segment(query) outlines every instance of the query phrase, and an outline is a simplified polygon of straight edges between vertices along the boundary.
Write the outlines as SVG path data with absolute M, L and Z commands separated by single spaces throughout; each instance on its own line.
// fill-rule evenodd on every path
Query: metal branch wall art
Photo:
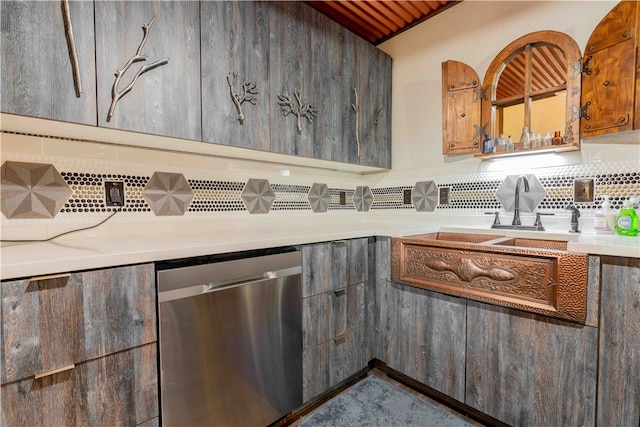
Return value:
M 359 161 L 362 162 L 363 149 L 365 144 L 370 140 L 373 133 L 373 130 L 384 108 L 379 107 L 370 121 L 362 138 L 360 138 L 359 131 L 359 118 L 360 114 L 358 97 L 357 90 L 354 88 L 355 101 L 352 107 L 356 114 L 356 119 L 355 128 L 357 148 L 357 153 Z
M 229 88 L 230 95 L 238 113 L 238 119 L 242 124 L 245 117 L 241 105 L 246 101 L 256 106 L 256 102 L 258 93 L 256 89 L 256 83 L 245 80 L 242 84 L 241 88 L 236 92 L 235 85 L 237 77 L 237 73 L 233 73 L 229 73 L 226 78 Z
M 278 105 L 280 105 L 282 110 L 283 116 L 287 116 L 294 113 L 297 117 L 297 131 L 299 135 L 302 131 L 301 120 L 302 117 L 306 118 L 309 123 L 313 123 L 313 119 L 317 117 L 318 110 L 313 105 L 309 104 L 302 100 L 300 92 L 298 89 L 294 89 L 294 99 L 292 99 L 286 91 L 278 95 Z
M 73 33 L 69 8 L 68 0 L 62 0 L 61 3 L 62 13 L 66 38 L 71 62 L 76 97 L 80 98 L 83 91 L 82 86 L 79 68 L 79 64 L 77 54 Z
M 144 46 L 147 40 L 150 28 L 155 20 L 154 16 L 149 23 L 145 23 L 142 28 L 143 32 L 143 37 L 136 52 L 120 70 L 116 70 L 114 83 L 112 87 L 112 100 L 106 120 L 109 122 L 112 116 L 118 101 L 125 95 L 130 92 L 140 75 L 155 68 L 166 64 L 169 62 L 169 58 L 164 58 L 147 65 L 143 65 L 137 72 L 130 83 L 122 89 L 122 91 L 118 92 L 118 85 L 122 77 L 134 63 L 144 61 L 146 61 L 147 57 L 148 56 L 141 53 Z

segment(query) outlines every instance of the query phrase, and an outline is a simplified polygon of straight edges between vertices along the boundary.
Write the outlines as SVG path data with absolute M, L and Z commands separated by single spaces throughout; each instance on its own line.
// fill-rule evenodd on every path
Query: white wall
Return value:
M 604 16 L 616 5 L 617 1 L 481 1 L 467 0 L 378 46 L 393 57 L 393 82 L 392 149 L 393 171 L 404 175 L 411 170 L 420 169 L 434 175 L 482 171 L 488 168 L 471 155 L 442 156 L 441 63 L 447 60 L 455 60 L 463 62 L 474 68 L 482 81 L 490 63 L 497 54 L 512 41 L 531 32 L 543 30 L 561 31 L 569 35 L 576 41 L 582 52 L 593 30 Z M 638 159 L 638 145 L 623 145 L 596 147 L 583 144 L 583 153 L 563 155 L 573 159 L 570 163 L 579 163 L 592 156 L 589 151 L 607 151 L 612 159 L 628 160 L 634 156 Z

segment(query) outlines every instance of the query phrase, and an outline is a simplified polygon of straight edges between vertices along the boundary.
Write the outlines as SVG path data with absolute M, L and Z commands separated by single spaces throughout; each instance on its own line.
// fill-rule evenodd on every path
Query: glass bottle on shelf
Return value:
M 542 146 L 542 141 L 540 133 L 532 130 L 530 134 L 531 142 L 531 144 L 532 146 L 537 148 Z
M 483 153 L 486 154 L 492 153 L 494 150 L 494 143 L 491 139 L 490 135 L 486 133 L 485 138 L 485 139 L 483 143 Z
M 552 145 L 552 140 L 553 138 L 550 132 L 548 130 L 545 135 L 543 144 L 544 146 L 548 146 Z
M 560 134 L 560 131 L 555 131 L 554 136 L 552 140 L 552 145 L 560 145 L 563 143 L 563 139 Z
M 523 126 L 522 132 L 519 143 L 522 149 L 530 149 L 531 147 L 531 140 L 529 131 L 527 126 Z
M 506 147 L 506 151 L 511 151 L 515 150 L 515 145 L 512 139 L 511 135 L 509 135 L 507 140 Z

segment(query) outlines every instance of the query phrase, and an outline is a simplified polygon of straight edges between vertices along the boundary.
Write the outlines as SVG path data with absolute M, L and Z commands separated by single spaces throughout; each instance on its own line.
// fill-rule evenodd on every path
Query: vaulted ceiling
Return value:
M 314 0 L 306 3 L 341 25 L 375 45 L 379 44 L 417 24 L 422 22 L 461 2 L 444 0 L 426 1 L 354 0 Z

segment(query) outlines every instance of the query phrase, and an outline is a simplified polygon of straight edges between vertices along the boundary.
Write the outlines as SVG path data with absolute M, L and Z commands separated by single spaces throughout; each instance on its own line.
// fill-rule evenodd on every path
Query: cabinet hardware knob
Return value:
M 626 119 L 625 117 L 619 117 L 618 122 L 623 123 L 627 120 Z
M 591 125 L 588 125 L 588 124 L 583 127 L 587 130 L 589 130 L 591 127 Z
M 478 147 L 478 142 L 476 141 L 474 141 L 472 145 L 474 147 Z
M 466 117 L 466 115 L 467 114 L 463 113 L 461 115 L 462 118 Z
M 37 379 L 49 376 L 58 373 L 70 370 L 74 368 L 76 366 L 73 364 L 66 366 L 48 371 L 39 374 L 35 374 L 34 379 Z
M 450 89 L 454 89 L 456 86 L 453 84 L 451 84 L 450 87 Z
M 610 81 L 607 80 L 603 82 L 603 86 L 608 87 L 610 85 Z

